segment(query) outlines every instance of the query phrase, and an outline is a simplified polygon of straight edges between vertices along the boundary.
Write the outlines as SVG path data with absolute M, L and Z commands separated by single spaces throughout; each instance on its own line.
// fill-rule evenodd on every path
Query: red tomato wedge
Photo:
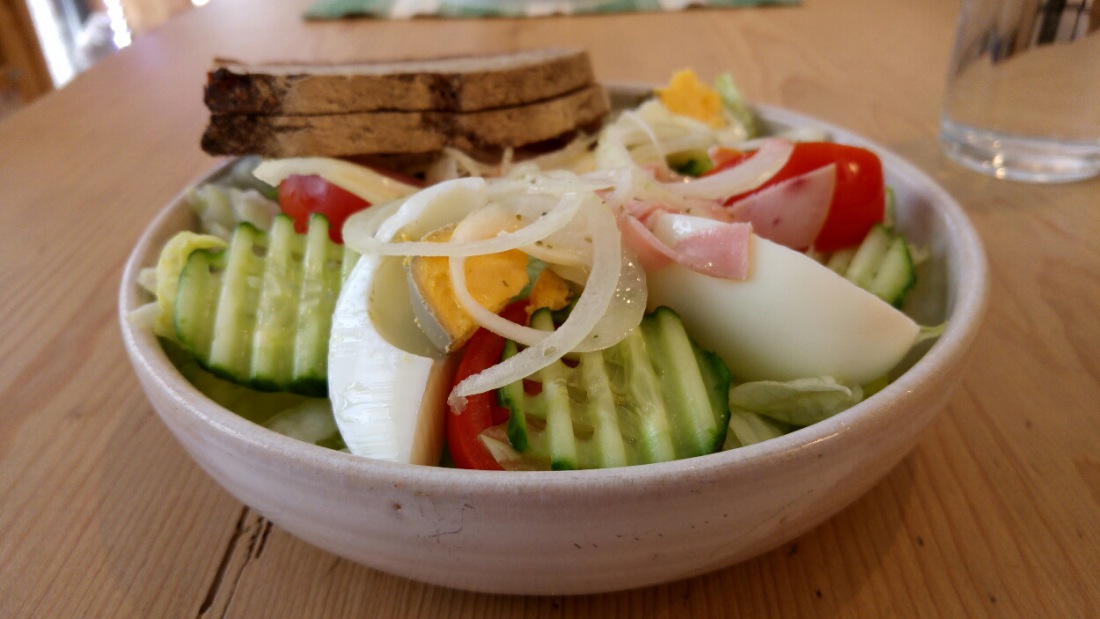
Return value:
M 329 220 L 329 236 L 333 242 L 342 243 L 342 226 L 347 217 L 370 206 L 368 202 L 316 175 L 291 175 L 280 183 L 278 189 L 278 199 L 281 210 L 294 220 L 295 230 L 299 233 L 306 233 L 309 219 L 314 212 L 323 215 Z
M 796 144 L 789 161 L 775 176 L 756 190 L 728 198 L 725 204 L 731 204 L 762 189 L 831 164 L 836 164 L 836 184 L 828 214 L 814 244 L 815 249 L 828 252 L 855 245 L 861 242 L 873 225 L 883 221 L 885 208 L 885 185 L 881 161 L 876 154 L 863 148 L 829 142 L 805 142 Z M 753 155 L 732 150 L 721 150 L 713 155 L 716 165 L 708 174 L 737 165 Z
M 448 410 L 445 426 L 449 452 L 456 467 L 468 469 L 503 470 L 478 437 L 488 427 L 508 421 L 509 411 L 498 404 L 496 390 L 487 392 L 469 396 L 465 407 L 459 414 Z M 466 378 L 500 362 L 505 347 L 505 338 L 484 328 L 479 328 L 466 344 L 458 364 L 452 384 L 452 388 Z M 525 323 L 527 318 L 526 310 L 527 300 L 513 302 L 501 312 L 502 316 L 516 323 Z

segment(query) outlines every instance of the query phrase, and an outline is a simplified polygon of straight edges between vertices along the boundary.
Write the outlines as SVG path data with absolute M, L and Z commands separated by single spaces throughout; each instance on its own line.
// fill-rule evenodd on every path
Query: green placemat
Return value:
M 499 17 L 530 17 L 609 13 L 678 11 L 693 7 L 742 7 L 768 5 L 796 5 L 801 0 L 317 0 L 305 13 L 305 18 L 319 20 L 352 17 L 370 17 L 386 19 L 405 19 L 421 16 L 457 18 Z

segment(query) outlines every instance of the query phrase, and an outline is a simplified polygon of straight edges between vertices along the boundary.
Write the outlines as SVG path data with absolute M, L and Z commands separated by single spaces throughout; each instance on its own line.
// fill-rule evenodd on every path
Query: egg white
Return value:
M 335 420 L 351 453 L 378 459 L 417 464 L 436 465 L 439 460 L 444 432 L 444 404 L 453 371 L 449 357 L 431 354 L 432 348 L 422 342 L 423 335 L 411 319 L 412 312 L 405 289 L 404 271 L 400 259 L 365 255 L 358 262 L 342 292 L 334 314 L 329 353 L 328 382 Z
M 445 402 L 453 373 L 453 361 L 430 342 L 416 322 L 402 258 L 367 254 L 361 257 L 343 287 L 334 312 L 328 356 L 328 384 L 335 420 L 351 453 L 382 460 L 431 465 L 438 464 L 444 435 Z M 356 230 L 368 231 L 381 240 L 390 240 L 401 234 L 416 238 L 448 222 L 455 212 L 465 212 L 484 201 L 484 180 L 464 179 L 431 187 L 419 192 L 386 217 L 381 226 L 372 226 L 350 219 L 345 227 L 345 240 L 353 246 Z M 372 217 L 367 210 L 360 220 Z
M 737 380 L 789 380 L 808 377 L 829 376 L 862 384 L 881 378 L 903 358 L 918 337 L 919 326 L 908 316 L 802 253 L 753 235 L 750 244 L 750 277 L 743 282 L 718 279 L 676 264 L 648 273 L 649 307 L 666 305 L 678 312 L 692 335 L 703 348 L 712 350 L 724 359 Z M 662 216 L 653 232 L 665 243 L 673 246 L 678 239 L 706 227 L 724 224 L 699 217 L 667 214 Z

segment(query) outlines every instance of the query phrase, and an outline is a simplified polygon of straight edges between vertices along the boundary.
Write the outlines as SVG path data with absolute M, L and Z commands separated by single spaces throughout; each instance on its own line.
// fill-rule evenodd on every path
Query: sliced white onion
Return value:
M 663 147 L 663 142 L 658 136 L 653 126 L 644 120 L 638 113 L 631 111 L 627 111 L 622 114 L 622 119 L 631 121 L 634 125 L 645 137 L 643 144 L 648 144 L 654 151 L 654 160 L 661 162 L 666 161 L 667 157 L 666 151 Z M 637 159 L 637 156 L 631 158 Z
M 761 145 L 754 155 L 742 163 L 708 176 L 684 182 L 665 184 L 669 190 L 683 196 L 716 199 L 721 199 L 755 189 L 774 176 L 788 161 L 793 151 L 793 143 L 787 140 L 775 138 L 770 138 L 762 141 Z
M 565 226 L 575 215 L 580 205 L 580 199 L 562 199 L 558 205 L 532 223 L 511 232 L 500 232 L 497 236 L 486 238 L 472 230 L 490 229 L 495 233 L 501 230 L 500 219 L 496 218 L 497 225 L 479 225 L 483 219 L 490 218 L 497 214 L 483 208 L 464 219 L 472 233 L 462 236 L 478 240 L 462 240 L 454 235 L 446 242 L 417 241 L 407 242 L 389 242 L 371 238 L 359 239 L 354 248 L 362 253 L 396 256 L 427 256 L 464 257 L 497 253 L 534 244 Z
M 625 250 L 621 258 L 621 271 L 612 299 L 606 311 L 587 336 L 573 351 L 578 352 L 592 352 L 608 348 L 620 342 L 635 328 L 640 324 L 645 312 L 648 293 L 645 272 L 638 261 Z
M 505 179 L 497 179 L 491 185 L 490 190 L 493 197 L 499 196 L 536 198 L 557 197 L 567 192 L 586 191 L 597 192 L 614 187 L 613 177 L 603 173 L 580 175 L 564 170 L 540 171 L 531 166 L 517 166 L 517 173 Z
M 684 183 L 664 183 L 657 181 L 651 173 L 639 167 L 627 170 L 622 170 L 621 181 L 614 191 L 606 196 L 607 200 L 613 204 L 621 207 L 637 200 L 658 203 L 680 212 L 699 212 L 701 202 L 709 202 L 712 208 L 715 203 L 714 199 L 685 195 L 673 190 Z
M 592 260 L 592 246 L 590 234 L 585 226 L 583 218 L 576 218 L 566 226 L 530 245 L 520 248 L 530 256 L 551 265 L 559 267 L 574 267 L 585 273 L 585 279 Z M 594 200 L 590 207 L 605 207 Z M 584 279 L 579 282 L 583 283 Z
M 629 331 L 639 324 L 644 313 L 646 300 L 646 286 L 645 273 L 639 262 L 624 250 L 621 259 L 621 268 L 612 299 L 607 310 L 595 324 L 586 339 L 572 351 L 577 352 L 589 352 L 609 347 L 621 341 Z M 467 290 L 464 265 L 454 264 L 450 268 L 450 274 L 456 297 L 460 304 L 479 325 L 524 345 L 532 345 L 547 337 L 547 332 L 516 324 L 493 313 L 476 302 Z M 577 231 L 578 226 L 570 226 L 576 235 L 582 237 L 582 244 L 587 245 L 589 250 L 584 263 L 584 277 L 578 282 L 586 286 L 591 284 L 589 274 L 592 250 L 591 233 L 587 228 Z M 586 208 L 604 208 L 593 196 L 586 202 Z M 463 228 L 454 234 L 464 236 L 468 233 Z M 560 264 L 552 263 L 551 268 L 560 268 Z M 464 228 L 468 220 L 459 226 Z
M 589 265 L 577 266 L 565 266 L 557 264 L 548 264 L 547 268 L 560 277 L 565 280 L 581 286 L 587 281 L 589 273 Z
M 595 154 L 597 169 L 628 169 L 638 167 L 626 145 L 626 138 L 631 129 L 623 126 L 619 121 L 604 128 L 597 143 Z
M 380 226 L 374 237 L 355 239 L 353 245 L 345 237 L 345 243 L 362 254 L 370 253 L 365 246 L 359 247 L 358 242 L 370 243 L 372 238 L 387 241 L 394 239 L 400 233 L 417 238 L 462 218 L 485 205 L 489 199 L 486 180 L 478 177 L 457 179 L 441 183 L 422 190 L 408 198 L 397 211 Z
M 585 251 L 580 247 L 574 244 L 564 245 L 553 242 L 551 236 L 539 243 L 525 246 L 520 248 L 526 254 L 541 261 L 555 266 L 576 268 L 581 272 L 587 273 L 587 268 L 591 260 L 589 251 Z
M 595 135 L 584 134 L 573 139 L 564 148 L 531 158 L 526 161 L 542 170 L 577 170 L 585 166 L 589 162 L 591 148 L 596 139 Z
M 477 324 L 497 334 L 525 345 L 531 346 L 545 339 L 548 332 L 517 324 L 489 310 L 476 301 L 468 290 L 465 273 L 465 255 L 451 255 L 448 265 L 453 291 L 459 304 L 474 320 Z M 576 215 L 579 205 L 584 201 L 581 194 L 571 193 L 561 197 L 560 203 L 566 203 L 570 205 L 563 210 Z M 461 240 L 471 233 L 468 226 L 469 220 L 464 220 L 455 229 L 451 239 L 457 237 Z M 590 201 L 586 208 L 604 210 L 600 203 L 593 204 Z M 594 200 L 594 194 L 586 194 Z
M 375 205 L 352 214 L 344 221 L 342 232 L 346 244 L 354 249 L 353 244 L 357 244 L 362 239 L 374 237 L 384 222 L 398 211 L 403 204 L 405 200 L 395 200 L 387 203 Z
M 557 329 L 511 358 L 463 380 L 452 391 L 447 399 L 453 410 L 462 411 L 468 396 L 499 388 L 531 375 L 575 349 L 593 335 L 593 328 L 606 312 L 614 296 L 622 265 L 621 240 L 614 217 L 607 208 L 585 208 L 580 212 L 588 221 L 593 240 L 594 249 L 592 270 L 588 283 L 567 320 Z M 452 276 L 456 273 L 452 265 Z

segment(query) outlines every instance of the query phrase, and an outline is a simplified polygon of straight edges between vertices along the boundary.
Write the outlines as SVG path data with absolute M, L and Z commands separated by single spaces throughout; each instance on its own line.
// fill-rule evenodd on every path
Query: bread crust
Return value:
M 349 157 L 362 155 L 404 153 L 428 153 L 450 146 L 466 150 L 489 150 L 522 146 L 555 138 L 601 120 L 610 110 L 607 92 L 600 85 L 590 85 L 554 98 L 524 105 L 470 112 L 425 111 L 345 113 L 317 115 L 263 115 L 213 114 L 202 140 L 202 149 L 213 155 L 239 155 L 254 154 L 275 158 L 301 156 Z
M 571 49 L 541 49 L 491 56 L 459 56 L 429 60 L 357 63 L 331 65 L 277 63 L 254 66 L 220 58 L 208 73 L 204 96 L 206 105 L 213 114 L 310 115 L 386 111 L 470 112 L 521 105 L 555 97 L 577 90 L 595 81 L 587 51 Z

